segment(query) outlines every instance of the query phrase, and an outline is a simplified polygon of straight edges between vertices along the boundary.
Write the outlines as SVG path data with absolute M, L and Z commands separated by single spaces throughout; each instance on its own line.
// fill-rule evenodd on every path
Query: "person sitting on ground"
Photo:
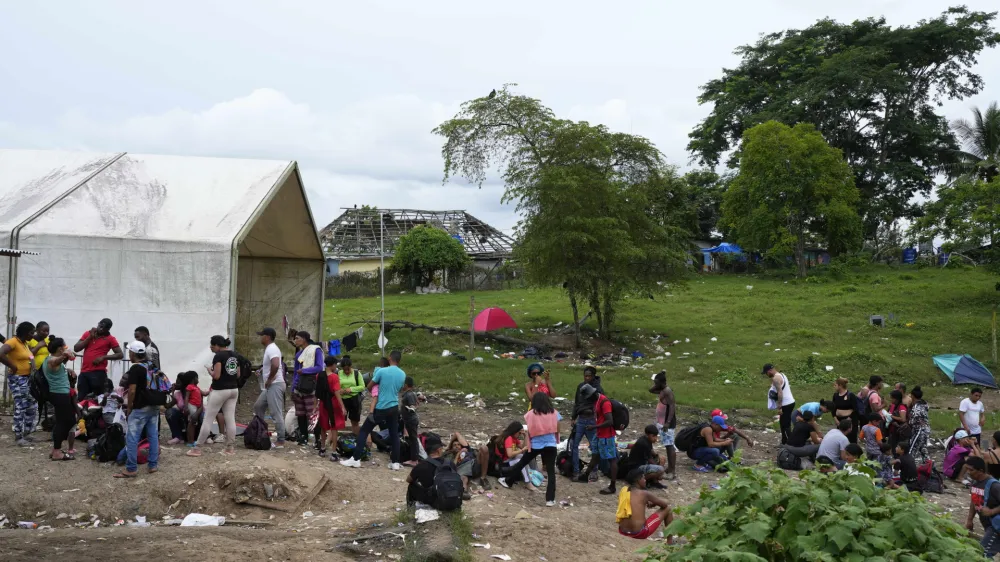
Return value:
M 812 412 L 807 411 L 803 413 L 800 419 L 795 422 L 787 443 L 783 448 L 798 457 L 803 458 L 814 459 L 819 449 L 819 445 L 822 441 L 822 437 L 812 423 Z
M 917 466 L 914 459 L 910 453 L 910 448 L 909 444 L 900 442 L 896 446 L 895 451 L 897 458 L 893 462 L 894 468 L 898 469 L 899 475 L 899 484 L 905 486 L 909 491 L 918 493 L 922 491 L 918 481 L 918 477 Z
M 529 403 L 536 392 L 541 392 L 553 399 L 556 395 L 551 380 L 549 371 L 545 369 L 543 365 L 539 363 L 532 363 L 527 370 L 527 374 L 529 381 L 524 385 Z
M 869 459 L 873 460 L 877 459 L 880 453 L 882 438 L 881 424 L 882 422 L 882 416 L 878 413 L 873 413 L 868 414 L 867 424 L 861 428 L 861 440 L 863 441 L 866 454 Z
M 995 431 L 992 436 L 990 449 L 982 449 L 974 446 L 972 455 L 982 458 L 985 461 L 988 473 L 995 478 L 1000 478 L 1000 431 Z
M 717 440 L 715 434 L 729 429 L 725 419 L 721 416 L 713 416 L 710 424 L 703 427 L 688 450 L 688 456 L 695 460 L 694 470 L 700 472 L 709 472 L 714 470 L 726 460 L 720 450 L 734 443 L 732 439 Z
M 829 412 L 832 405 L 826 401 L 821 399 L 817 402 L 808 402 L 800 406 L 793 411 L 792 416 L 793 422 L 802 417 L 802 414 L 807 411 L 813 414 L 814 425 L 819 429 L 817 423 L 823 414 Z
M 609 474 L 610 482 L 608 488 L 599 490 L 601 494 L 610 495 L 616 493 L 616 483 L 618 468 L 618 454 L 616 438 L 616 432 L 613 426 L 612 408 L 611 401 L 602 394 L 598 394 L 594 408 L 596 425 L 585 428 L 586 431 L 595 430 L 597 438 L 597 449 L 592 451 L 592 457 L 586 471 L 578 477 L 579 482 L 589 483 L 590 473 L 599 465 L 601 460 L 607 461 L 609 465 Z
M 969 531 L 973 531 L 975 518 L 978 513 L 984 532 L 980 544 L 983 548 L 986 559 L 993 560 L 1000 551 L 1000 533 L 996 529 L 993 522 L 994 517 L 1000 514 L 1000 482 L 991 478 L 987 472 L 983 458 L 972 457 L 967 462 L 969 469 L 969 476 L 973 483 L 970 487 L 970 507 L 965 526 Z M 985 489 L 989 484 L 989 491 Z
M 837 467 L 834 463 L 833 459 L 826 456 L 817 456 L 816 459 L 815 464 L 820 473 L 829 473 L 837 471 Z
M 675 396 L 671 388 L 667 384 L 665 371 L 661 371 L 653 377 L 654 385 L 649 391 L 659 397 L 656 408 L 656 426 L 659 430 L 659 437 L 667 453 L 667 467 L 663 479 L 672 480 L 676 478 L 676 461 L 675 434 L 677 421 Z
M 442 456 L 443 460 L 451 462 L 457 467 L 457 471 L 463 479 L 463 483 L 467 494 L 471 491 L 471 479 L 478 477 L 480 486 L 488 491 L 491 487 L 486 477 L 490 469 L 491 455 L 488 445 L 482 445 L 474 449 L 460 433 L 456 432 L 451 435 L 451 441 Z M 501 476 L 498 469 L 496 473 L 497 477 Z
M 668 526 L 674 519 L 669 505 L 665 499 L 646 491 L 646 475 L 640 467 L 630 471 L 626 476 L 627 485 L 620 491 L 616 517 L 620 534 L 632 538 L 641 540 L 646 539 L 653 535 L 663 522 Z M 646 519 L 645 511 L 648 506 L 661 508 L 656 512 Z
M 185 402 L 184 415 L 186 419 L 186 444 L 190 447 L 194 447 L 196 439 L 196 429 L 198 429 L 203 413 L 203 398 L 202 393 L 198 385 L 198 376 L 196 372 L 188 370 L 183 389 L 184 398 Z
M 880 454 L 876 460 L 879 464 L 878 474 L 882 487 L 889 489 L 895 489 L 899 487 L 893 476 L 893 467 L 892 446 L 887 442 L 880 443 Z
M 539 391 L 533 395 L 531 403 L 532 408 L 525 416 L 530 442 L 530 449 L 511 470 L 509 476 L 498 479 L 501 486 L 509 488 L 513 484 L 519 481 L 523 470 L 536 457 L 540 455 L 546 472 L 546 506 L 555 507 L 556 479 L 555 462 L 557 454 L 558 435 L 558 424 L 563 418 L 553 406 L 548 396 Z
M 818 462 L 819 457 L 826 457 L 834 464 L 837 469 L 841 469 L 844 465 L 843 452 L 849 441 L 846 434 L 850 431 L 852 425 L 850 420 L 841 420 L 836 428 L 831 429 L 823 438 L 816 454 Z
M 530 448 L 526 430 L 523 425 L 518 422 L 519 430 L 515 433 L 504 437 L 501 445 L 504 451 L 505 465 L 504 474 L 509 474 L 513 466 L 517 465 L 524 455 Z M 529 468 L 525 465 L 521 470 L 521 477 L 530 491 L 538 491 L 536 487 L 531 483 Z
M 419 419 L 416 409 L 418 403 L 418 399 L 415 389 L 415 382 L 411 376 L 407 376 L 404 380 L 404 384 L 402 388 L 402 396 L 400 400 L 400 409 L 405 437 L 408 447 L 409 457 L 401 464 L 412 467 L 416 465 L 419 460 L 419 447 L 418 443 L 419 427 Z
M 643 435 L 639 437 L 629 450 L 628 456 L 621 471 L 626 473 L 636 469 L 642 469 L 648 487 L 660 489 L 665 489 L 664 485 L 659 482 L 665 475 L 664 465 L 665 459 L 660 455 L 654 453 L 654 445 L 658 442 L 659 431 L 656 425 L 650 424 L 645 427 Z
M 434 485 L 434 478 L 437 468 L 429 459 L 440 460 L 444 449 L 443 442 L 439 436 L 433 433 L 428 433 L 424 442 L 424 447 L 429 458 L 421 461 L 411 471 L 405 480 L 408 484 L 406 496 L 406 502 L 408 506 L 413 506 L 418 502 L 429 505 L 433 504 L 434 498 L 430 496 Z
M 856 474 L 861 474 L 852 467 L 850 465 L 857 463 L 861 459 L 862 459 L 865 453 L 861 446 L 857 444 L 847 443 L 842 454 L 842 459 L 844 462 L 844 467 L 849 473 Z
M 732 459 L 739 444 L 740 439 L 746 440 L 747 446 L 751 447 L 755 446 L 752 438 L 740 430 L 732 423 L 728 421 L 728 416 L 720 409 L 716 409 L 711 412 L 710 417 L 721 416 L 726 422 L 728 429 L 722 431 L 715 434 L 717 441 L 729 439 L 733 442 L 720 450 L 727 459 Z
M 967 459 L 972 451 L 972 445 L 974 442 L 968 432 L 962 429 L 953 436 L 954 444 L 946 453 L 942 466 L 942 473 L 952 480 L 961 480 L 965 475 L 965 467 Z

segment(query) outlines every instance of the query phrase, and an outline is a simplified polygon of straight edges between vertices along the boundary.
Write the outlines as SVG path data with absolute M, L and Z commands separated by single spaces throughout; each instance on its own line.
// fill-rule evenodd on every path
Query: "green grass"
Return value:
M 830 396 L 833 379 L 844 375 L 858 388 L 873 373 L 890 380 L 924 385 L 929 402 L 956 407 L 967 390 L 951 386 L 930 359 L 942 353 L 969 353 L 990 366 L 991 308 L 999 301 L 995 277 L 983 271 L 871 267 L 838 280 L 822 274 L 804 281 L 741 275 L 698 276 L 656 300 L 634 299 L 624 302 L 619 312 L 614 345 L 647 354 L 640 367 L 600 368 L 605 390 L 619 399 L 650 404 L 650 375 L 664 368 L 681 404 L 698 407 L 764 409 L 767 382 L 759 375 L 761 366 L 769 361 L 789 375 L 798 403 Z M 522 401 L 527 361 L 494 359 L 494 352 L 520 350 L 477 341 L 475 355 L 485 359 L 482 364 L 441 357 L 442 349 L 468 355 L 468 338 L 397 329 L 387 334 L 390 348 L 405 349 L 404 369 L 423 387 L 455 389 L 501 399 L 516 391 Z M 568 300 L 560 290 L 519 290 L 431 295 L 397 294 L 386 296 L 386 320 L 399 319 L 439 326 L 468 327 L 470 296 L 474 296 L 476 311 L 494 305 L 509 311 L 523 331 L 511 330 L 511 335 L 530 340 L 543 337 L 532 330 L 572 321 Z M 327 300 L 323 338 L 342 337 L 352 331 L 349 322 L 378 319 L 379 299 Z M 558 394 L 570 400 L 583 371 L 576 361 L 549 365 Z M 352 352 L 355 364 L 368 371 L 377 359 L 377 323 L 369 325 L 361 346 Z M 869 314 L 895 315 L 895 321 L 884 328 L 869 327 Z M 669 358 L 659 351 L 651 338 L 658 335 Z

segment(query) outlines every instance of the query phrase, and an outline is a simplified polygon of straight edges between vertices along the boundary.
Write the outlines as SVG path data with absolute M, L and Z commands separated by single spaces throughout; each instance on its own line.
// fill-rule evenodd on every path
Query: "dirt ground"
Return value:
M 0 435 L 0 514 L 15 526 L 18 521 L 34 521 L 40 529 L 0 529 L 0 560 L 34 560 L 81 559 L 100 550 L 99 558 L 107 562 L 136 559 L 136 555 L 158 552 L 175 559 L 222 560 L 402 560 L 404 534 L 424 542 L 445 531 L 438 522 L 412 528 L 402 522 L 407 473 L 388 471 L 386 455 L 378 454 L 361 469 L 348 469 L 314 455 L 314 449 L 294 446 L 267 452 L 248 451 L 239 444 L 236 456 L 221 456 L 222 445 L 208 446 L 202 458 L 185 457 L 185 446 L 163 446 L 159 473 L 149 476 L 141 466 L 138 479 L 122 481 L 111 477 L 118 467 L 83 459 L 70 462 L 49 462 L 43 435 L 38 435 L 36 448 L 17 449 L 9 432 Z M 635 550 L 649 544 L 618 535 L 615 519 L 616 498 L 597 494 L 607 482 L 579 484 L 558 476 L 557 500 L 567 505 L 546 509 L 543 494 L 519 486 L 507 491 L 493 481 L 490 493 L 474 487 L 473 498 L 462 507 L 472 521 L 473 542 L 490 545 L 490 549 L 475 548 L 475 559 L 491 560 L 490 555 L 506 554 L 513 560 L 640 560 Z M 457 430 L 475 443 L 501 431 L 516 415 L 510 404 L 472 405 L 460 395 L 437 394 L 420 411 L 422 429 L 446 435 Z M 693 472 L 692 462 L 679 453 L 677 478 L 664 493 L 673 506 L 693 502 L 702 486 L 714 484 L 723 476 Z M 746 425 L 757 446 L 744 449 L 744 463 L 775 459 L 778 435 Z M 183 528 L 164 524 L 192 513 L 217 514 L 245 524 L 213 528 Z M 926 496 L 963 522 L 969 496 L 961 486 L 953 484 L 944 494 Z M 295 510 L 289 513 L 235 502 L 238 497 L 267 503 L 265 484 L 270 485 L 278 504 Z M 623 440 L 633 439 L 653 414 L 653 410 L 632 410 L 632 423 Z M 156 525 L 148 529 L 127 526 L 140 515 Z M 324 475 L 330 480 L 312 500 L 306 497 Z M 398 533 L 366 541 L 365 536 L 398 529 Z M 248 419 L 246 399 L 239 419 Z M 739 423 L 740 412 L 732 412 L 729 418 Z M 523 509 L 531 518 L 515 518 Z

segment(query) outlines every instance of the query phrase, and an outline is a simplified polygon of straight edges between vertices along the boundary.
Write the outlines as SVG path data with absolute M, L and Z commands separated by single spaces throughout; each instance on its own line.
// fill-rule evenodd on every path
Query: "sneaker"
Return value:
M 462 497 L 463 501 L 471 501 L 471 495 L 470 493 L 466 491 L 465 493 L 464 491 Z
M 583 474 L 579 475 L 575 478 L 573 480 L 580 483 L 589 483 L 589 478 L 586 474 Z
M 186 443 L 186 445 L 188 448 L 192 448 L 196 447 L 196 443 L 194 442 L 190 442 L 192 443 Z
M 674 472 L 669 472 L 664 475 L 664 479 L 671 481 L 675 480 L 676 478 L 676 473 Z
M 505 488 L 510 488 L 510 484 L 508 483 L 506 479 L 501 477 L 502 478 L 498 478 L 498 481 L 501 486 Z
M 398 463 L 390 463 L 389 465 L 389 469 L 394 471 L 398 471 L 402 469 L 402 465 Z
M 20 447 L 29 447 L 33 445 L 34 444 L 24 438 L 20 439 L 16 440 L 15 444 Z
M 338 462 L 341 460 L 338 454 L 334 453 L 330 453 L 329 460 L 332 462 Z
M 346 458 L 348 459 L 341 460 L 339 464 L 344 467 L 357 468 L 361 468 L 361 462 L 352 458 Z
M 492 487 L 487 478 L 481 478 L 479 481 L 480 486 L 485 490 L 491 490 Z
M 605 495 L 611 495 L 616 493 L 616 488 L 612 487 L 607 487 L 609 488 L 602 488 L 599 492 L 600 494 Z
M 556 506 L 556 502 L 554 501 L 547 501 L 546 503 L 546 507 L 554 507 Z
M 283 449 L 285 446 L 285 441 L 277 441 L 273 446 L 274 449 Z
M 214 440 L 210 437 L 206 439 L 205 443 L 209 445 L 211 445 L 215 443 L 215 440 Z
M 176 445 L 180 443 L 181 443 L 181 439 L 177 438 L 172 438 L 166 442 L 169 445 Z
M 712 472 L 711 471 L 710 467 L 698 465 L 694 465 L 693 470 L 697 472 L 704 473 Z

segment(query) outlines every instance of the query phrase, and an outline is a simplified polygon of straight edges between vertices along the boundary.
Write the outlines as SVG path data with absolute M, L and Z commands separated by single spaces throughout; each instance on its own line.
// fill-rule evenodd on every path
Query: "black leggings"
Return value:
M 404 419 L 403 422 L 404 428 L 406 432 L 406 440 L 408 445 L 409 459 L 405 459 L 407 460 L 416 462 L 420 460 L 419 453 L 419 441 L 418 437 L 419 419 Z
M 781 444 L 783 445 L 787 443 L 787 439 L 791 432 L 791 415 L 795 408 L 795 404 L 794 402 L 781 407 L 781 412 L 779 422 L 781 433 Z
M 547 447 L 540 449 L 533 449 L 523 454 L 521 460 L 515 465 L 508 470 L 506 478 L 510 484 L 521 481 L 522 476 L 522 471 L 532 460 L 541 455 L 547 476 L 546 501 L 554 501 L 556 492 L 556 483 L 555 462 L 557 454 L 557 447 Z
M 53 404 L 55 419 L 52 435 L 53 445 L 54 450 L 60 449 L 64 440 L 68 440 L 70 433 L 73 429 L 76 419 L 76 406 L 68 393 L 64 394 L 49 394 L 49 401 Z

